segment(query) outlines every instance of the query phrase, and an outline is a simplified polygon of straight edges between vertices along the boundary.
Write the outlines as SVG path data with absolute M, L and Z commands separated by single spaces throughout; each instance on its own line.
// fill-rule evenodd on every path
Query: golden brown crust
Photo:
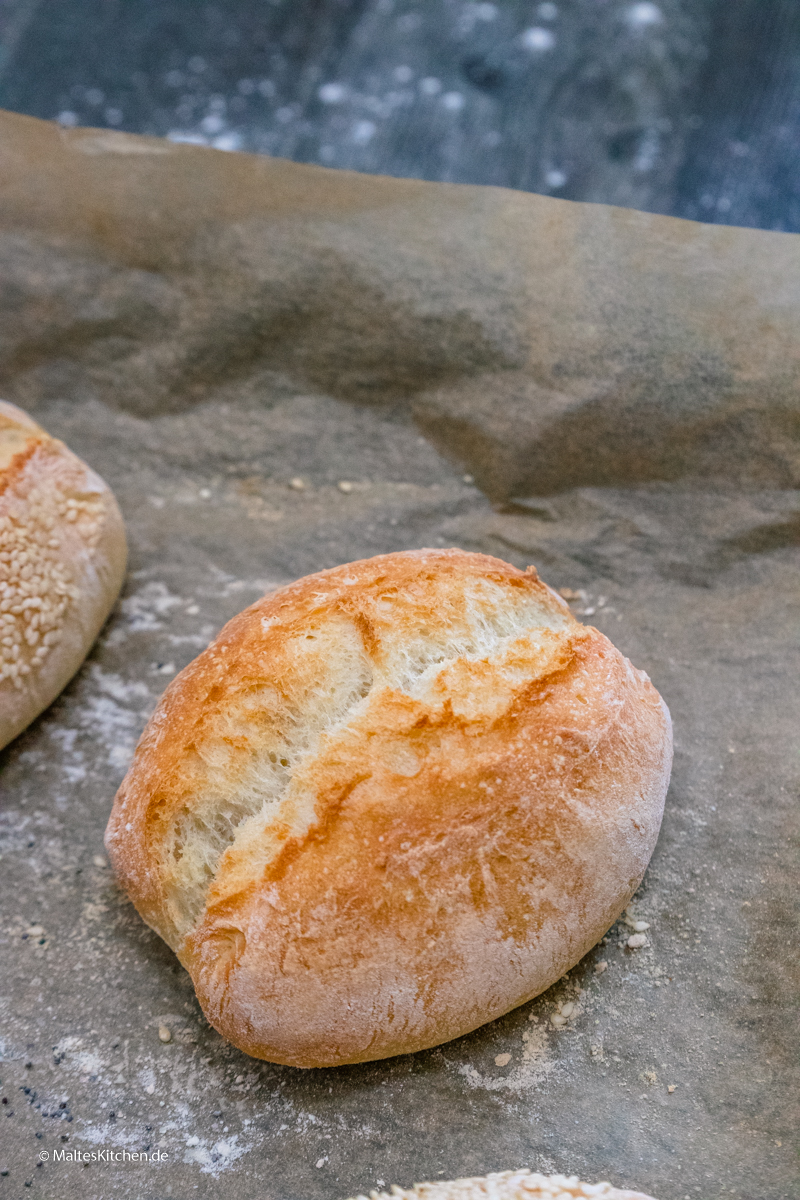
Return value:
M 255 1056 L 302 1067 L 362 1061 L 428 1047 L 467 1032 L 541 992 L 582 956 L 612 923 L 638 886 L 657 837 L 672 752 L 668 713 L 654 688 L 597 630 L 582 627 L 531 568 L 525 573 L 486 555 L 428 550 L 383 556 L 320 573 L 264 598 L 229 623 L 217 639 L 168 689 L 141 741 L 108 823 L 107 845 L 117 870 L 142 915 L 173 945 L 192 976 L 207 1017 L 226 1037 Z
M 111 609 L 124 577 L 126 554 L 124 527 L 115 499 L 105 483 L 63 444 L 52 438 L 22 411 L 0 400 L 0 747 L 8 743 L 53 701 L 80 665 Z

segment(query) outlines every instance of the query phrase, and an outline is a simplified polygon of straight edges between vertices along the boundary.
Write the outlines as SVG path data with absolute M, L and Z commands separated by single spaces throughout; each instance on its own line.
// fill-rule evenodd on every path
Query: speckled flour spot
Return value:
M 77 710 L 78 723 L 102 746 L 108 765 L 118 772 L 126 770 L 145 722 L 152 708 L 153 699 L 146 685 L 138 681 L 127 681 L 94 665 L 90 672 L 90 682 L 96 689 Z
M 544 1026 L 537 1026 L 530 1031 L 526 1030 L 522 1036 L 522 1052 L 511 1055 L 503 1054 L 496 1057 L 495 1064 L 501 1065 L 498 1060 L 505 1060 L 502 1065 L 510 1068 L 497 1075 L 481 1072 L 472 1064 L 452 1064 L 471 1088 L 482 1089 L 492 1092 L 505 1091 L 520 1093 L 541 1083 L 555 1069 L 555 1061 L 550 1055 L 547 1031 Z
M 183 599 L 170 591 L 164 583 L 157 581 L 151 581 L 122 601 L 120 608 L 124 622 L 114 629 L 108 640 L 109 644 L 113 645 L 125 640 L 129 633 L 150 632 L 163 628 L 164 624 L 162 618 L 172 609 L 185 603 Z

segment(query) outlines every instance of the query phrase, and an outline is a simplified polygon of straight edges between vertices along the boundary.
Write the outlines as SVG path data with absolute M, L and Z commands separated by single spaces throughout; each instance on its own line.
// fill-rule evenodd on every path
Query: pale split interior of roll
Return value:
M 577 1176 L 552 1175 L 546 1176 L 522 1170 L 491 1174 L 486 1176 L 416 1184 L 412 1189 L 392 1188 L 390 1192 L 370 1192 L 370 1200 L 583 1200 L 588 1197 L 603 1200 L 653 1200 L 640 1192 L 616 1189 L 606 1182 L 591 1184 L 580 1182 Z M 363 1195 L 355 1200 L 368 1200 Z
M 112 608 L 123 581 L 127 554 L 123 520 L 112 492 L 102 479 L 71 451 L 12 404 L 0 401 L 0 747 L 7 745 L 52 702 L 80 666 Z

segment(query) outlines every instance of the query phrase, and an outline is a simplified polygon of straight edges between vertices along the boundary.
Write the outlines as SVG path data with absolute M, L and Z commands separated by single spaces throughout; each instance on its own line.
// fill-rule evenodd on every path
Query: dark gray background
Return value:
M 795 0 L 591 0 L 467 2 L 456 0 L 154 0 L 0 0 L 0 106 L 65 123 L 106 126 L 370 172 L 513 187 L 579 200 L 600 201 L 708 221 L 791 231 L 800 231 L 800 7 Z

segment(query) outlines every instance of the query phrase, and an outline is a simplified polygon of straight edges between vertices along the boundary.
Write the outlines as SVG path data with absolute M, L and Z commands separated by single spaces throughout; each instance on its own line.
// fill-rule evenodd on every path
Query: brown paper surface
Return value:
M 372 177 L 92 130 L 69 130 L 7 113 L 0 116 L 0 391 L 82 455 L 115 489 L 128 525 L 132 556 L 126 593 L 88 661 L 58 702 L 0 757 L 3 949 L 0 1167 L 52 1197 L 75 1175 L 85 1196 L 341 1197 L 378 1186 L 527 1166 L 630 1186 L 665 1200 L 729 1196 L 785 1200 L 800 1184 L 792 1142 L 798 1126 L 797 858 L 800 484 L 800 236 L 714 226 L 494 189 Z M 203 1021 L 186 974 L 120 895 L 102 859 L 102 829 L 136 739 L 161 690 L 229 618 L 271 585 L 350 559 L 417 546 L 456 545 L 531 564 L 651 676 L 672 709 L 677 753 L 662 835 L 629 919 L 649 922 L 646 947 L 631 951 L 625 921 L 551 992 L 466 1038 L 422 1054 L 357 1067 L 304 1073 L 251 1060 L 226 1045 Z M 53 1162 L 53 1150 L 145 1149 L 169 1154 L 163 1163 Z M 567 1002 L 575 1006 L 564 1025 L 552 1019 Z

